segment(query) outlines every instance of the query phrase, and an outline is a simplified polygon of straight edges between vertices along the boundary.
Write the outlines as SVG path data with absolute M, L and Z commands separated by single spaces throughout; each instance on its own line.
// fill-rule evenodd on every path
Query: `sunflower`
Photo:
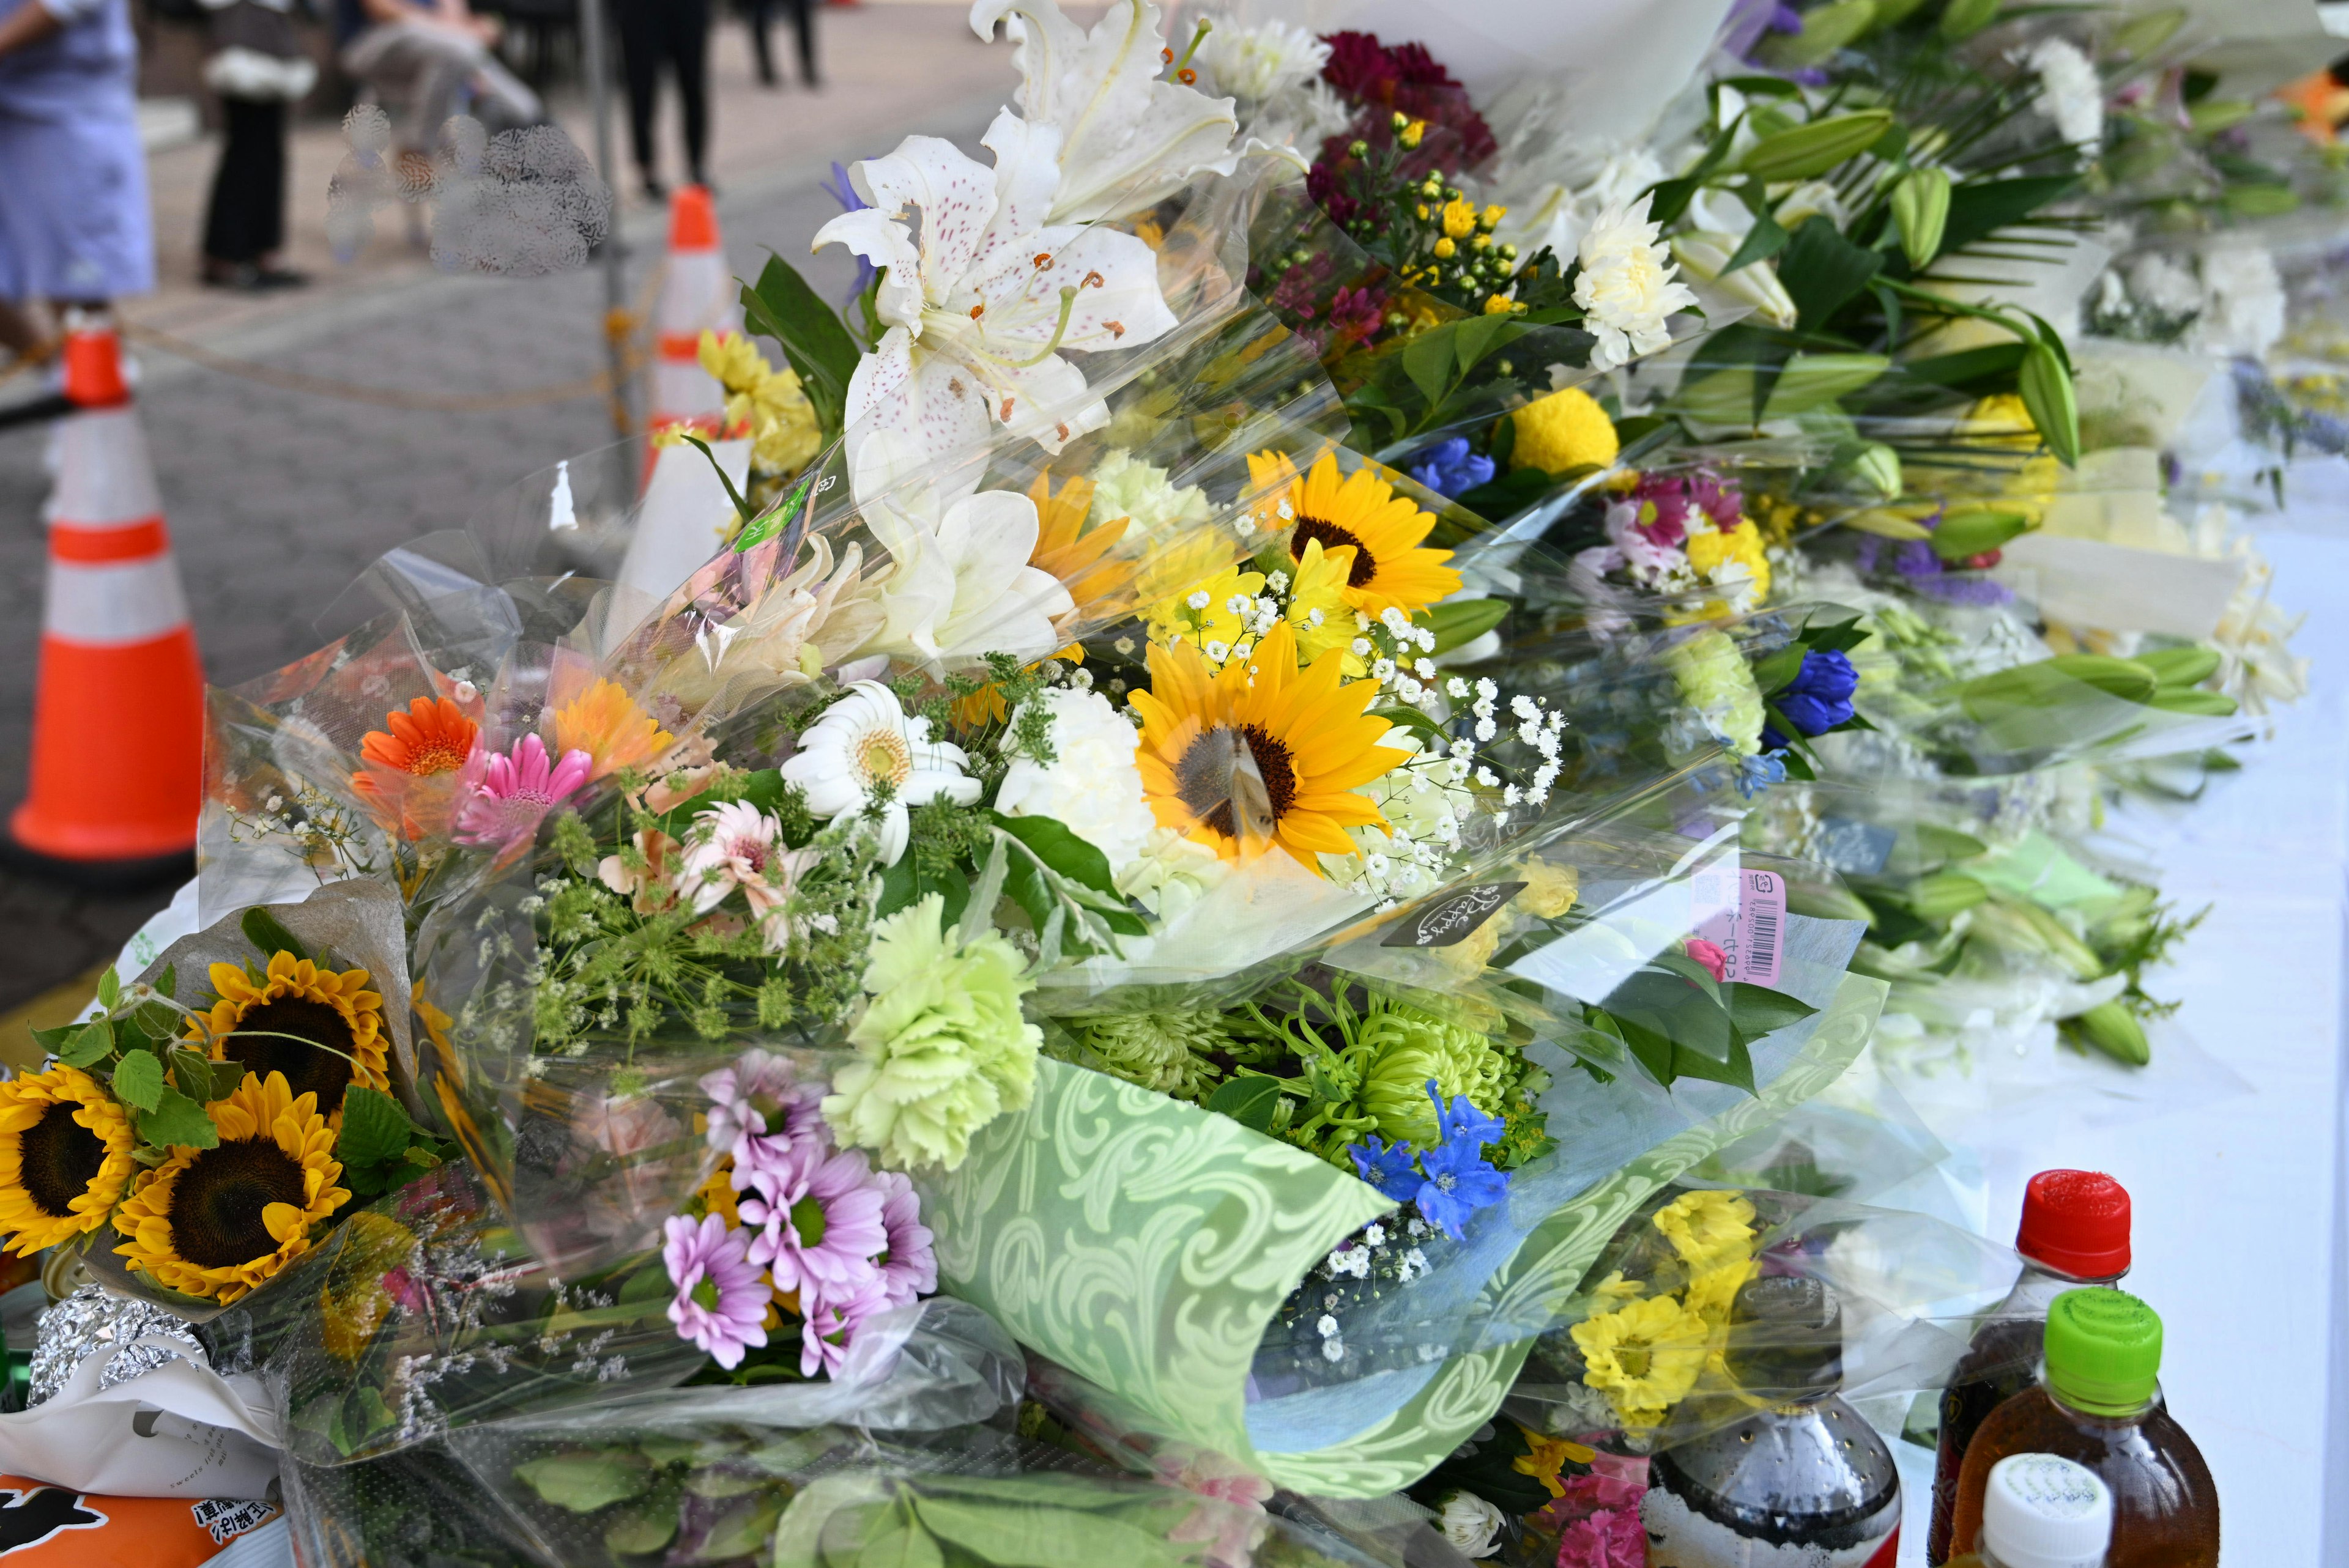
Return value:
M 1319 540 L 1331 556 L 1351 549 L 1345 598 L 1356 610 L 1376 621 L 1390 606 L 1412 615 L 1459 590 L 1461 576 L 1447 565 L 1449 551 L 1421 547 L 1437 520 L 1406 499 L 1395 497 L 1392 486 L 1367 467 L 1340 480 L 1334 454 L 1325 452 L 1301 479 L 1288 457 L 1278 453 L 1254 454 L 1248 458 L 1253 489 L 1262 491 L 1285 483 L 1286 490 L 1272 506 L 1278 521 L 1290 530 L 1288 546 L 1291 558 L 1302 558 L 1308 541 Z
M 362 769 L 351 775 L 352 788 L 381 823 L 414 840 L 446 829 L 460 773 L 476 747 L 479 726 L 450 698 L 413 698 L 406 710 L 387 713 L 385 730 L 368 732 L 361 740 Z
M 333 1156 L 336 1136 L 317 1110 L 315 1094 L 293 1095 L 282 1072 L 271 1071 L 265 1078 L 250 1075 L 228 1098 L 207 1108 L 220 1140 L 213 1148 L 173 1147 L 165 1163 L 142 1176 L 115 1218 L 116 1230 L 129 1240 L 115 1249 L 130 1265 L 164 1287 L 228 1304 L 241 1298 L 309 1249 L 309 1232 L 352 1197 L 337 1181 L 343 1168 Z
M 1126 534 L 1131 520 L 1120 515 L 1087 531 L 1083 526 L 1094 501 L 1095 485 L 1088 479 L 1071 479 L 1052 494 L 1049 469 L 1040 474 L 1028 493 L 1038 508 L 1040 527 L 1029 564 L 1050 574 L 1067 590 L 1076 608 L 1068 624 L 1102 624 L 1133 609 L 1133 589 L 1137 569 L 1132 562 L 1107 554 Z
M 1355 790 L 1402 762 L 1409 754 L 1380 743 L 1389 726 L 1363 711 L 1377 696 L 1375 682 L 1340 688 L 1340 654 L 1330 651 L 1303 671 L 1297 667 L 1294 634 L 1285 622 L 1267 634 L 1253 662 L 1237 661 L 1212 674 L 1199 651 L 1185 643 L 1150 648 L 1151 690 L 1133 693 L 1132 704 L 1143 719 L 1135 757 L 1156 821 L 1215 849 L 1226 860 L 1252 858 L 1277 844 L 1307 868 L 1319 871 L 1318 853 L 1355 854 L 1347 826 L 1389 827 L 1377 807 Z
M 136 1169 L 131 1153 L 136 1141 L 124 1112 L 85 1071 L 63 1065 L 0 1083 L 0 1231 L 11 1236 L 5 1247 L 23 1257 L 100 1227 Z
M 264 975 L 257 980 L 243 965 L 213 964 L 209 973 L 217 999 L 202 1023 L 209 1027 L 213 1060 L 241 1062 L 254 1075 L 283 1074 L 295 1093 L 313 1094 L 332 1123 L 339 1128 L 344 1091 L 353 1080 L 380 1090 L 389 1088 L 381 995 L 366 989 L 371 976 L 364 968 L 336 972 L 283 951 L 271 954 Z M 188 1037 L 204 1039 L 206 1029 L 191 1019 Z
M 624 769 L 644 769 L 664 754 L 676 738 L 664 729 L 617 684 L 600 676 L 583 692 L 553 710 L 554 750 L 558 756 L 574 750 L 586 751 L 593 759 L 592 778 L 599 779 Z

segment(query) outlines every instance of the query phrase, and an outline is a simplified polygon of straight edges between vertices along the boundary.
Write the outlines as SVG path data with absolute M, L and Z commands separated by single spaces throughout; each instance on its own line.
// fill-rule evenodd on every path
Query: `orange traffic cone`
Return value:
M 698 356 L 700 334 L 706 329 L 724 334 L 739 322 L 735 291 L 724 255 L 711 195 L 705 186 L 681 186 L 672 196 L 669 244 L 666 273 L 655 313 L 657 349 L 652 374 L 648 428 L 656 430 L 683 423 L 705 437 L 716 434 L 723 418 L 724 394 L 719 383 L 701 367 Z
M 26 798 L 9 820 L 14 845 L 42 858 L 94 868 L 185 855 L 194 845 L 202 788 L 203 676 L 144 438 L 123 377 L 117 337 L 111 327 L 69 329 L 64 346 L 66 396 L 78 408 L 60 425 L 57 482 L 47 507 L 49 561 Z

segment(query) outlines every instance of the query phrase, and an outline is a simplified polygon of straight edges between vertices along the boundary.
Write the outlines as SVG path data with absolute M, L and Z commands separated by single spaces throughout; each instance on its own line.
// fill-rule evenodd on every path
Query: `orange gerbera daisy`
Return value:
M 586 751 L 594 759 L 592 778 L 602 778 L 623 769 L 644 769 L 662 757 L 676 738 L 663 728 L 617 684 L 599 676 L 585 691 L 554 710 L 554 750 L 559 755 L 574 749 Z
M 440 831 L 447 827 L 456 791 L 457 778 L 476 747 L 480 727 L 449 697 L 417 697 L 406 708 L 387 713 L 385 730 L 368 732 L 361 741 L 362 769 L 351 776 L 352 788 L 380 822 L 413 840 Z
M 1390 725 L 1364 711 L 1378 695 L 1376 682 L 1341 686 L 1341 653 L 1333 649 L 1300 671 L 1297 665 L 1293 631 L 1284 622 L 1267 634 L 1254 660 L 1234 660 L 1216 674 L 1187 642 L 1150 648 L 1151 690 L 1135 692 L 1131 703 L 1143 719 L 1135 758 L 1156 820 L 1216 850 L 1226 860 L 1251 859 L 1277 845 L 1309 869 L 1319 870 L 1318 854 L 1354 854 L 1348 826 L 1389 827 L 1377 807 L 1356 790 L 1406 759 L 1408 753 L 1380 744 Z
M 1350 605 L 1376 621 L 1391 606 L 1410 616 L 1459 590 L 1462 578 L 1446 563 L 1452 552 L 1421 545 L 1436 522 L 1434 515 L 1395 495 L 1392 487 L 1367 465 L 1341 480 L 1334 454 L 1326 451 L 1300 479 L 1286 454 L 1253 453 L 1248 459 L 1253 488 L 1262 492 L 1286 487 L 1257 503 L 1257 517 L 1289 530 L 1288 553 L 1301 560 L 1309 542 L 1319 541 L 1331 559 L 1350 549 L 1344 598 Z

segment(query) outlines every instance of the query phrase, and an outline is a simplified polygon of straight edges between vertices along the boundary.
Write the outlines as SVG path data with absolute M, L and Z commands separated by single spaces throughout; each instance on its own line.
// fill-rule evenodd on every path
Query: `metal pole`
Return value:
M 637 485 L 636 451 L 632 438 L 637 428 L 634 379 L 628 373 L 626 343 L 614 327 L 624 319 L 628 304 L 626 249 L 621 221 L 621 182 L 616 171 L 610 108 L 610 64 L 603 0 L 579 0 L 585 71 L 588 77 L 597 170 L 612 194 L 612 217 L 602 252 L 606 312 L 605 335 L 613 386 L 611 407 L 616 435 L 623 438 L 615 447 L 614 469 L 619 486 L 614 500 L 624 506 L 633 498 Z

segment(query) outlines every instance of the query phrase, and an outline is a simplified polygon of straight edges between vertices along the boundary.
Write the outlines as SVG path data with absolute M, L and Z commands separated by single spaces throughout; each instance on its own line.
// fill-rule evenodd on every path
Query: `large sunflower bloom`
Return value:
M 554 709 L 553 723 L 555 754 L 562 755 L 575 750 L 585 751 L 594 759 L 591 778 L 599 779 L 626 768 L 643 769 L 665 754 L 675 739 L 617 684 L 599 676 L 582 693 Z
M 229 1304 L 241 1298 L 309 1249 L 308 1233 L 350 1199 L 351 1192 L 336 1184 L 343 1170 L 334 1156 L 336 1136 L 317 1111 L 315 1094 L 292 1095 L 284 1074 L 272 1071 L 265 1079 L 249 1075 L 230 1097 L 208 1108 L 220 1140 L 214 1148 L 174 1147 L 164 1164 L 143 1175 L 116 1217 L 116 1229 L 129 1240 L 114 1250 L 134 1268 L 166 1288 Z
M 210 1028 L 212 1060 L 242 1062 L 254 1075 L 283 1074 L 293 1092 L 313 1094 L 325 1115 L 338 1128 L 345 1089 L 353 1080 L 380 1090 L 389 1088 L 381 996 L 367 988 L 371 976 L 364 968 L 336 972 L 282 951 L 271 955 L 264 974 L 257 979 L 240 965 L 212 964 L 209 975 L 217 999 L 203 1020 Z M 191 1020 L 190 1038 L 203 1039 L 205 1031 Z
M 1446 564 L 1451 552 L 1421 545 L 1436 521 L 1366 467 L 1340 480 L 1334 453 L 1325 452 L 1301 479 L 1286 455 L 1270 453 L 1249 456 L 1252 488 L 1263 492 L 1286 482 L 1286 492 L 1259 505 L 1290 531 L 1287 547 L 1292 558 L 1302 558 L 1308 541 L 1318 540 L 1333 558 L 1340 550 L 1352 549 L 1344 597 L 1356 610 L 1376 621 L 1391 606 L 1410 616 L 1459 590 L 1462 578 Z
M 368 732 L 361 741 L 362 768 L 350 777 L 353 789 L 384 825 L 415 840 L 446 829 L 455 799 L 458 777 L 477 744 L 478 725 L 449 698 L 417 697 L 404 712 L 395 710 L 386 715 L 386 730 Z
M 1389 724 L 1364 712 L 1378 694 L 1374 682 L 1340 688 L 1341 655 L 1332 650 L 1301 671 L 1297 666 L 1294 634 L 1285 622 L 1268 633 L 1251 661 L 1236 660 L 1214 674 L 1198 650 L 1184 643 L 1150 648 L 1151 690 L 1135 692 L 1131 703 L 1143 719 L 1135 757 L 1157 821 L 1216 850 L 1226 860 L 1250 859 L 1277 844 L 1307 868 L 1318 870 L 1317 854 L 1355 854 L 1347 826 L 1389 827 L 1373 802 L 1354 791 L 1406 759 L 1408 753 L 1380 744 Z
M 123 1109 L 84 1071 L 62 1065 L 0 1083 L 0 1232 L 10 1236 L 5 1248 L 23 1257 L 100 1227 L 137 1169 L 131 1154 L 136 1141 Z

